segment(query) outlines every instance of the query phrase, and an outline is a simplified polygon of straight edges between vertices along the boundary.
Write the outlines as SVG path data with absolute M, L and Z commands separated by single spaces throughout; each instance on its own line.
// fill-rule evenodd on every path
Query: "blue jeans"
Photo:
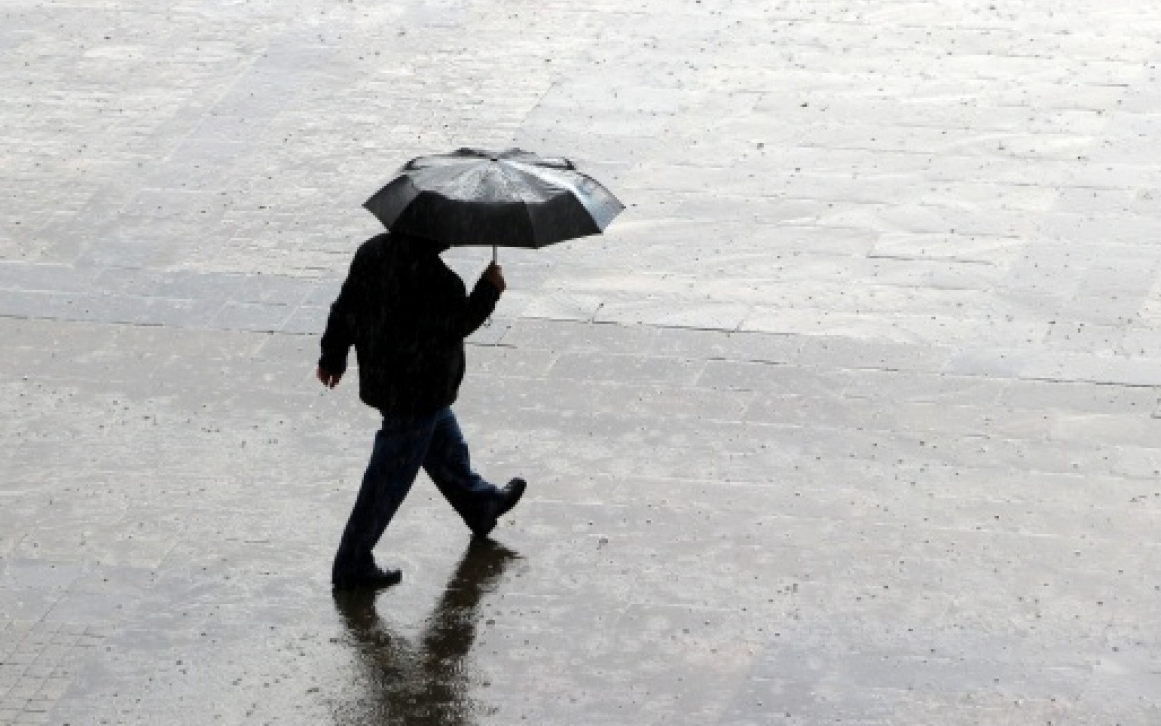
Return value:
M 345 528 L 333 565 L 332 578 L 357 577 L 375 567 L 372 551 L 409 491 L 420 469 L 424 469 L 442 494 L 470 527 L 487 523 L 494 515 L 500 496 L 500 490 L 472 471 L 467 444 L 452 410 L 448 407 L 426 416 L 402 418 L 384 416 L 381 430 L 376 434 L 372 453 L 355 503 Z

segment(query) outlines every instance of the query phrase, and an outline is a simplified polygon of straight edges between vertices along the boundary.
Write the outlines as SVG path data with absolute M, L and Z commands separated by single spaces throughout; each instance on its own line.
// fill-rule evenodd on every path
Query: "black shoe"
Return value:
M 471 528 L 473 532 L 477 537 L 487 537 L 497 524 L 499 518 L 515 507 L 524 493 L 527 485 L 525 480 L 521 478 L 513 478 L 501 491 L 493 516 L 482 525 Z
M 526 489 L 527 484 L 525 480 L 521 478 L 514 478 L 502 489 L 502 498 L 495 514 L 497 520 L 517 505 Z
M 333 584 L 334 590 L 372 590 L 385 588 L 398 584 L 401 580 L 401 571 L 376 567 L 373 571 L 350 576 L 346 576 L 334 578 Z

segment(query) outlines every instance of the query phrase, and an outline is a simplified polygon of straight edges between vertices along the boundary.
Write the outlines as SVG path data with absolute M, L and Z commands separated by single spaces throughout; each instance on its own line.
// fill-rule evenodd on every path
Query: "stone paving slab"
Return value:
M 1161 716 L 1158 646 L 1161 364 L 1160 165 L 1153 154 L 1161 109 L 1161 18 L 1145 3 L 818 0 L 764 3 L 410 1 L 379 6 L 257 1 L 227 5 L 96 0 L 48 5 L 15 0 L 0 10 L 4 179 L 0 179 L 0 391 L 0 724 L 312 723 L 783 724 L 1155 724 Z M 607 235 L 537 251 L 501 250 L 510 289 L 490 324 L 472 337 L 460 415 L 483 474 L 529 477 L 530 493 L 489 546 L 471 546 L 462 527 L 422 477 L 380 549 L 406 579 L 374 601 L 332 599 L 325 572 L 377 423 L 350 385 L 325 393 L 312 378 L 318 335 L 355 246 L 377 229 L 359 205 L 407 157 L 464 145 L 519 146 L 574 157 L 628 204 Z M 470 283 L 490 257 L 487 250 L 452 250 L 448 262 Z

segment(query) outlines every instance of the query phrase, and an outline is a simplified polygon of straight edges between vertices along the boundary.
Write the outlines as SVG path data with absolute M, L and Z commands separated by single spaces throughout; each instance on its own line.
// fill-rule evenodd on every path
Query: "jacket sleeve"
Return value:
M 336 300 L 332 304 L 325 330 L 321 339 L 321 353 L 318 365 L 326 371 L 339 376 L 346 371 L 349 349 L 355 342 L 356 317 L 362 303 L 366 262 L 366 255 L 362 247 L 356 254 L 347 277 Z
M 423 285 L 430 309 L 427 325 L 440 331 L 439 337 L 449 342 L 460 342 L 478 329 L 493 312 L 500 295 L 496 287 L 482 278 L 477 282 L 470 294 L 466 294 L 464 283 L 459 276 L 437 257 L 427 259 L 424 270 L 427 276 Z
M 462 337 L 466 338 L 476 331 L 487 319 L 493 312 L 501 293 L 489 282 L 481 278 L 476 284 L 468 297 L 463 321 L 464 325 Z

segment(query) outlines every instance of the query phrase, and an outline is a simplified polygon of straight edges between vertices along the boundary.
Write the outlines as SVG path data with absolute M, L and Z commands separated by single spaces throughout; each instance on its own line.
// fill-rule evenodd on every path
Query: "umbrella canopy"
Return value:
M 548 158 L 517 149 L 498 152 L 465 148 L 446 154 L 419 157 L 405 164 L 390 181 L 364 204 L 387 228 L 454 246 L 495 246 L 537 248 L 565 240 L 601 233 L 624 207 L 611 193 L 565 158 Z

